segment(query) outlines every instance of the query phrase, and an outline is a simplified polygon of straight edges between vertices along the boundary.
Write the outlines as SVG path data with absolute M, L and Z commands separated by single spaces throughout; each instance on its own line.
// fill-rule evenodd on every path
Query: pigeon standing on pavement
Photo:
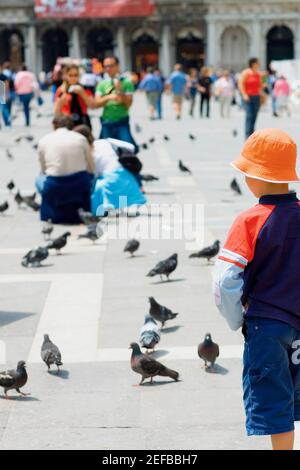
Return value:
M 12 192 L 15 187 L 15 184 L 13 180 L 12 180 L 6 185 L 8 186 L 6 186 L 9 191 Z
M 235 128 L 232 133 L 233 135 L 233 137 L 237 137 L 238 133 L 238 132 Z
M 188 167 L 183 164 L 182 160 L 179 160 L 178 167 L 181 172 L 186 173 L 192 174 L 192 173 Z
M 19 190 L 16 194 L 14 199 L 18 206 L 19 209 L 20 207 L 20 206 L 24 201 L 23 202 L 23 197 L 21 195 Z
M 6 211 L 8 210 L 9 206 L 8 202 L 6 201 L 0 205 L 0 214 L 2 214 Z
M 79 210 L 78 208 L 78 213 L 79 217 L 83 224 L 89 226 L 95 224 L 96 224 L 101 221 L 104 217 L 107 217 L 108 213 L 106 210 L 103 215 L 103 216 L 98 215 L 94 215 L 90 212 L 86 211 L 81 208 Z
M 95 223 L 93 224 L 88 226 L 85 234 L 80 234 L 78 237 L 78 239 L 88 239 L 92 241 L 94 243 L 102 236 L 104 232 L 102 228 L 99 223 Z
M 160 329 L 156 322 L 150 315 L 146 315 L 144 324 L 140 332 L 140 337 L 139 341 L 141 345 L 141 347 L 145 348 L 148 352 L 150 349 L 154 351 L 155 346 L 159 343 L 161 335 L 160 333 Z
M 167 142 L 170 141 L 170 137 L 168 135 L 164 135 L 163 139 Z
M 141 180 L 146 182 L 159 181 L 159 178 L 151 174 L 140 174 L 140 176 Z
M 231 182 L 230 186 L 234 193 L 238 195 L 241 195 L 242 193 L 241 189 L 235 177 Z
M 14 157 L 12 153 L 9 149 L 6 149 L 6 154 L 7 158 L 12 160 L 13 158 L 14 160 Z
M 149 148 L 147 143 L 143 143 L 139 146 L 144 150 L 148 150 L 148 148 Z
M 44 225 L 42 228 L 42 233 L 44 236 L 44 238 L 49 240 L 50 237 L 54 229 L 51 218 L 50 220 L 49 218 L 48 220 Z
M 215 372 L 214 365 L 216 360 L 219 355 L 219 348 L 218 344 L 214 343 L 212 340 L 211 333 L 206 333 L 205 337 L 203 342 L 199 344 L 198 349 L 198 353 L 199 357 L 203 360 L 205 364 L 205 368 L 210 370 L 211 372 Z M 210 363 L 210 365 L 208 368 L 208 363 Z
M 189 136 L 190 140 L 194 141 L 195 139 L 196 141 L 196 137 L 192 134 L 190 132 Z
M 28 207 L 29 207 L 36 212 L 40 210 L 40 204 L 39 204 L 35 201 L 31 199 L 26 199 L 28 200 L 24 200 L 24 201 Z
M 59 253 L 60 255 L 60 250 L 66 246 L 68 238 L 72 234 L 69 232 L 67 232 L 55 239 L 50 241 L 47 245 L 47 248 L 50 249 L 55 249 L 58 255 Z
M 153 137 L 152 136 L 149 140 L 149 143 L 153 144 L 155 142 L 155 138 Z
M 219 253 L 220 249 L 220 241 L 218 240 L 216 240 L 213 244 L 209 246 L 204 248 L 198 252 L 197 252 L 190 254 L 189 258 L 206 258 L 208 262 L 209 263 L 212 258 L 213 258 Z
M 30 251 L 22 258 L 22 262 L 21 263 L 23 267 L 27 267 L 32 264 L 32 267 L 39 267 L 41 266 L 41 262 L 48 258 L 49 254 L 48 249 L 45 247 L 39 247 Z
M 160 274 L 161 280 L 163 275 L 167 276 L 168 281 L 171 273 L 177 268 L 178 260 L 178 255 L 174 254 L 168 258 L 164 260 L 159 262 L 147 275 L 147 277 L 153 277 Z
M 41 357 L 43 361 L 44 361 L 48 368 L 48 372 L 50 371 L 51 367 L 51 365 L 55 364 L 56 365 L 58 370 L 57 369 L 58 374 L 60 371 L 59 367 L 63 365 L 61 353 L 58 347 L 50 340 L 49 335 L 45 334 L 44 336 L 44 340 L 41 349 Z
M 166 307 L 159 304 L 153 297 L 149 297 L 150 307 L 149 315 L 159 322 L 161 322 L 163 328 L 166 322 L 167 321 L 176 318 L 178 314 L 173 312 L 169 309 Z
M 28 376 L 26 370 L 26 365 L 25 361 L 19 361 L 16 370 L 9 370 L 4 372 L 0 372 L 0 386 L 4 388 L 5 398 L 9 399 L 7 392 L 11 390 L 15 390 L 21 395 L 25 397 L 29 395 L 22 392 L 19 390 L 25 386 L 28 380 Z
M 133 371 L 141 375 L 142 377 L 140 384 L 141 385 L 146 378 L 150 378 L 153 384 L 153 377 L 158 376 L 169 377 L 173 379 L 174 381 L 178 381 L 179 377 L 179 373 L 175 371 L 168 368 L 148 355 L 142 353 L 138 344 L 136 343 L 131 343 L 129 349 L 132 349 L 131 363 L 131 367 Z
M 134 253 L 138 250 L 140 246 L 140 242 L 139 241 L 135 239 L 132 239 L 128 241 L 124 249 L 124 252 L 126 252 L 130 253 L 131 256 L 134 256 Z

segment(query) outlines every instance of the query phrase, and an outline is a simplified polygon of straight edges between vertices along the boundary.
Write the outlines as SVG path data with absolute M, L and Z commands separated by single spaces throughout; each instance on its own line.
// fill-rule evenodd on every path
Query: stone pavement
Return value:
M 137 95 L 132 113 L 132 122 L 142 125 L 143 132 L 135 135 L 140 144 L 155 135 L 157 141 L 141 154 L 145 172 L 160 176 L 159 182 L 145 184 L 149 203 L 158 204 L 150 217 L 143 208 L 140 218 L 119 220 L 119 228 L 124 230 L 127 222 L 131 232 L 147 230 L 150 223 L 157 223 L 161 234 L 159 239 L 151 237 L 142 240 L 138 255 L 132 260 L 122 253 L 126 240 L 104 236 L 95 246 L 86 241 L 77 241 L 77 235 L 83 231 L 83 227 L 72 227 L 72 237 L 62 256 L 51 255 L 41 269 L 24 269 L 20 264 L 21 257 L 29 249 L 43 242 L 40 222 L 36 214 L 29 210 L 18 209 L 5 188 L 12 176 L 22 192 L 33 192 L 35 176 L 38 172 L 37 155 L 30 142 L 14 143 L 14 138 L 24 132 L 22 115 L 16 118 L 13 131 L 0 130 L 0 203 L 6 199 L 11 203 L 6 216 L 0 216 L 0 346 L 6 347 L 6 360 L 1 357 L 1 368 L 14 367 L 19 359 L 28 361 L 29 382 L 24 391 L 32 392 L 29 398 L 14 397 L 11 401 L 0 400 L 0 449 L 263 449 L 269 447 L 269 438 L 249 438 L 245 436 L 241 386 L 242 356 L 242 338 L 240 333 L 231 332 L 215 308 L 211 292 L 211 267 L 202 261 L 188 258 L 191 247 L 186 239 L 174 237 L 183 217 L 167 218 L 168 205 L 174 205 L 175 210 L 197 205 L 204 210 L 204 228 L 199 227 L 200 243 L 206 245 L 219 238 L 223 243 L 228 228 L 238 213 L 255 202 L 247 191 L 241 177 L 237 176 L 243 190 L 242 197 L 234 196 L 228 188 L 234 172 L 228 164 L 238 153 L 243 141 L 243 113 L 234 108 L 230 121 L 221 120 L 214 105 L 212 120 L 187 117 L 187 111 L 181 122 L 174 121 L 169 98 L 165 98 L 166 117 L 163 121 L 151 122 L 146 118 L 144 96 Z M 154 386 L 133 387 L 140 378 L 130 370 L 128 343 L 137 340 L 148 306 L 148 296 L 154 296 L 161 303 L 180 313 L 176 320 L 167 324 L 156 354 L 161 361 L 180 372 L 181 381 L 176 383 L 158 378 Z M 48 374 L 38 355 L 43 333 L 48 333 L 63 351 L 64 365 L 62 375 Z M 206 374 L 197 355 L 197 346 L 207 331 L 211 332 L 221 351 L 217 374 Z M 174 253 L 179 252 L 179 265 L 170 283 L 160 283 L 159 279 L 144 277 L 156 262 Z M 273 119 L 269 110 L 261 111 L 259 126 L 277 126 L 289 131 L 299 143 L 299 113 L 294 113 L 292 119 Z M 51 105 L 48 99 L 39 119 L 33 111 L 33 126 L 30 132 L 36 140 L 50 130 Z M 193 170 L 193 176 L 180 175 L 177 167 L 179 157 Z M 4 151 L 8 146 L 15 157 L 8 160 Z M 96 112 L 92 120 L 97 134 L 99 127 Z M 192 228 L 191 217 L 185 216 L 185 227 Z M 66 227 L 55 227 L 55 235 L 64 232 Z M 109 229 L 116 227 L 116 219 L 109 219 Z M 196 142 L 187 138 L 190 131 L 197 137 Z M 232 129 L 238 129 L 238 138 L 233 138 Z M 168 143 L 162 138 L 166 133 L 171 139 Z

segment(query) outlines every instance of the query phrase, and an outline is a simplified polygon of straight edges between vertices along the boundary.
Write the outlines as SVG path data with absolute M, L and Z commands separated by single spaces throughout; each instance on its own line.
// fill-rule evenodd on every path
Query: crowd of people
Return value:
M 214 71 L 207 67 L 185 71 L 181 64 L 176 64 L 169 77 L 164 77 L 158 68 L 150 67 L 142 74 L 121 73 L 118 57 L 112 56 L 105 58 L 102 65 L 87 61 L 83 65 L 72 61 L 63 62 L 59 60 L 52 73 L 47 79 L 53 95 L 54 131 L 40 141 L 38 148 L 41 167 L 41 173 L 35 183 L 42 197 L 42 219 L 50 218 L 54 221 L 76 223 L 78 205 L 96 214 L 99 207 L 121 209 L 121 200 L 127 200 L 126 205 L 139 205 L 145 203 L 140 174 L 142 165 L 137 156 L 139 148 L 133 137 L 130 126 L 130 110 L 135 92 L 145 93 L 150 120 L 163 119 L 162 97 L 164 93 L 171 95 L 176 120 L 181 120 L 184 100 L 188 102 L 190 116 L 194 117 L 198 105 L 200 118 L 211 116 L 211 99 L 219 102 L 220 118 L 229 119 L 232 105 L 236 105 L 245 110 L 245 138 L 254 132 L 258 113 L 267 96 L 271 96 L 273 116 L 277 117 L 284 112 L 290 114 L 289 103 L 290 85 L 283 75 L 277 76 L 274 71 L 262 72 L 257 58 L 249 59 L 249 67 L 236 75 L 226 70 Z M 36 98 L 39 106 L 43 104 L 41 92 L 45 87 L 45 80 L 38 78 L 24 65 L 17 71 L 12 70 L 8 61 L 1 66 L 0 80 L 4 83 L 6 99 L 1 105 L 4 126 L 12 127 L 12 107 L 16 99 L 23 108 L 26 127 L 31 125 L 30 112 L 32 99 Z M 100 135 L 94 139 L 89 110 L 102 109 Z

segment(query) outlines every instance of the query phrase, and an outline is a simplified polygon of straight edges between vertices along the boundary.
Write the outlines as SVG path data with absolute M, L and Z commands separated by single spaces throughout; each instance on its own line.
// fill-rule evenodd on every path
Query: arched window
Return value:
M 0 32 L 0 45 L 1 43 L 0 52 L 0 63 L 3 63 L 5 61 L 10 61 L 13 69 L 17 69 L 20 64 L 24 61 L 24 39 L 22 35 L 19 30 L 15 29 L 6 29 Z
M 159 58 L 159 47 L 158 43 L 155 38 L 147 33 L 144 33 L 139 36 L 133 41 L 132 46 L 132 62 L 133 70 L 137 71 L 141 71 L 145 70 L 149 66 L 157 66 Z
M 43 69 L 44 71 L 48 72 L 53 69 L 58 57 L 67 57 L 69 54 L 69 42 L 67 33 L 63 29 L 59 28 L 54 28 L 46 31 L 42 38 Z
M 267 65 L 273 60 L 294 59 L 294 37 L 292 31 L 288 27 L 284 26 L 275 26 L 268 31 L 267 38 Z
M 187 31 L 186 33 L 180 34 L 177 36 L 176 47 L 176 61 L 182 64 L 185 69 L 187 70 L 191 68 L 199 68 L 199 69 L 203 66 L 205 57 L 204 52 L 204 43 L 202 38 L 195 34 L 191 31 Z
M 248 34 L 241 26 L 235 26 L 226 28 L 221 37 L 221 56 L 220 61 L 222 66 L 226 68 L 235 72 L 239 71 L 247 65 L 249 57 L 249 38 Z
M 107 56 L 113 54 L 114 48 L 114 40 L 112 32 L 108 29 L 104 28 L 94 28 L 88 32 L 86 40 L 86 44 L 87 56 L 89 58 L 97 58 L 103 60 Z

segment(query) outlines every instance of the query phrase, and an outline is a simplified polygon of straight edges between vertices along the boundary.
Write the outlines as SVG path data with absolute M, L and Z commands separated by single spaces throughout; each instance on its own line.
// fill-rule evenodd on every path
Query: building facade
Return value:
M 264 0 L 263 4 L 260 0 L 153 0 L 155 4 L 155 11 L 151 16 L 143 17 L 97 18 L 38 18 L 35 13 L 35 0 L 0 0 L 0 62 L 10 60 L 16 67 L 23 59 L 34 72 L 51 70 L 57 57 L 71 56 L 75 58 L 84 57 L 102 57 L 112 52 L 119 56 L 123 70 L 131 69 L 140 70 L 149 65 L 159 65 L 165 75 L 169 73 L 175 62 L 179 61 L 187 68 L 205 64 L 216 67 L 224 67 L 237 71 L 245 66 L 250 56 L 258 56 L 264 68 L 271 60 L 300 58 L 300 0 Z

